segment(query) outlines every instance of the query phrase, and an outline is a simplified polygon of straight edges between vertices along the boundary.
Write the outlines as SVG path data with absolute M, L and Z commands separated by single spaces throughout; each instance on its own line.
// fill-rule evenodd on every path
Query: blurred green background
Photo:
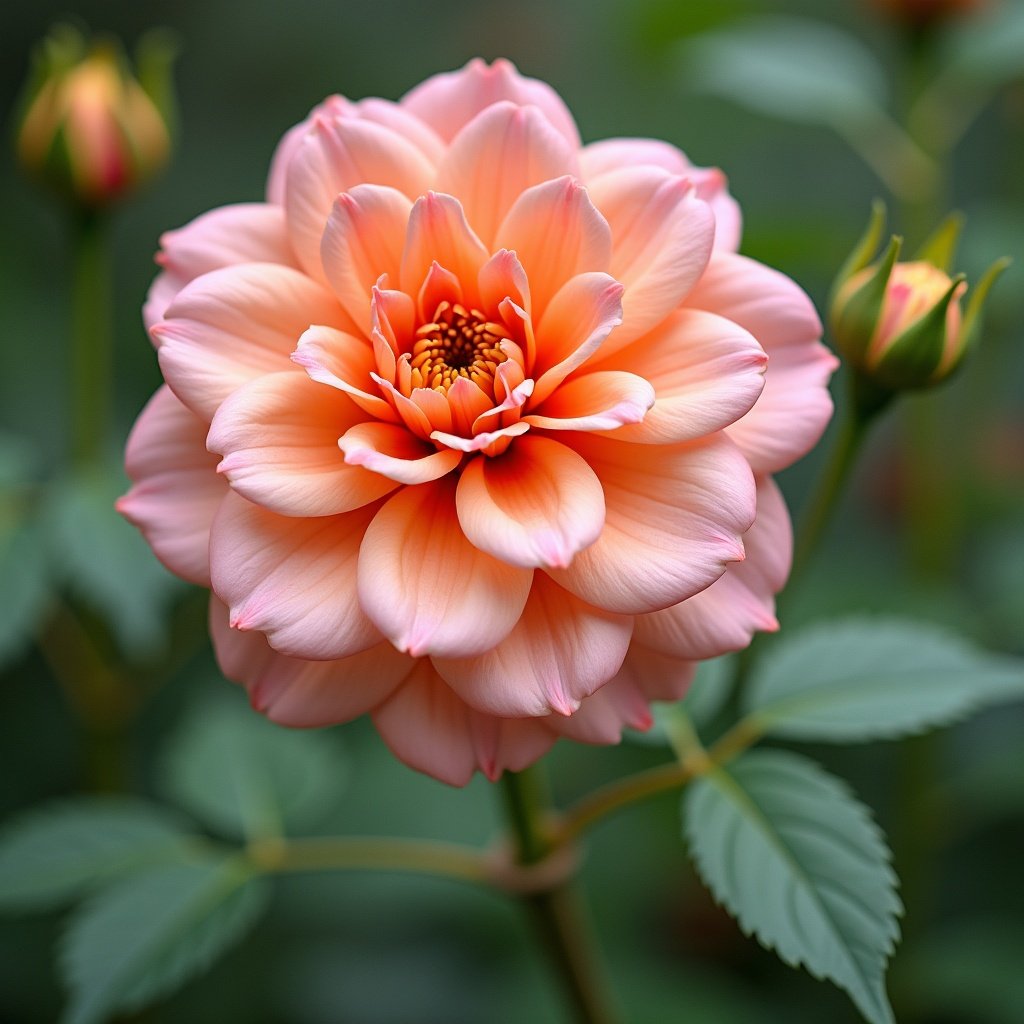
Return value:
M 694 89 L 678 47 L 689 36 L 764 12 L 806 16 L 846 30 L 874 52 L 887 70 L 894 110 L 908 87 L 899 31 L 866 2 L 808 0 L 522 0 L 518 3 L 383 0 L 373 3 L 79 2 L 73 6 L 42 0 L 0 12 L 0 105 L 11 121 L 32 46 L 64 17 L 133 42 L 149 27 L 165 25 L 180 35 L 180 134 L 169 170 L 116 215 L 116 443 L 161 379 L 139 317 L 159 234 L 219 204 L 260 199 L 271 152 L 283 132 L 330 92 L 395 98 L 432 73 L 460 66 L 472 56 L 508 56 L 524 73 L 550 81 L 574 111 L 585 142 L 618 135 L 652 136 L 676 143 L 698 164 L 722 166 L 746 216 L 743 251 L 796 277 L 822 309 L 832 277 L 885 187 L 834 131 L 757 113 Z M 989 648 L 1024 655 L 1024 347 L 1021 343 L 1024 217 L 1024 89 L 1018 79 L 986 104 L 955 155 L 949 201 L 969 216 L 960 266 L 972 277 L 1003 253 L 1018 259 L 993 295 L 983 345 L 966 372 L 940 392 L 910 399 L 876 428 L 812 577 L 786 601 L 783 628 L 844 611 L 895 611 L 952 625 Z M 561 998 L 517 908 L 503 898 L 441 880 L 355 874 L 294 878 L 280 887 L 270 915 L 211 972 L 165 1003 L 131 1018 L 147 1022 L 287 1022 L 291 1024 L 466 1024 L 561 1021 Z M 904 939 L 891 968 L 890 987 L 899 1021 L 914 1024 L 1019 1024 L 1024 1018 L 1024 709 L 1016 706 L 920 740 L 810 751 L 873 806 L 890 839 L 907 906 Z M 741 934 L 696 883 L 679 834 L 677 797 L 669 794 L 602 824 L 589 845 L 583 876 L 612 976 L 631 1022 L 707 1024 L 856 1021 L 844 995 L 782 965 Z M 100 723 L 62 690 L 44 644 L 21 643 L 5 660 L 0 723 L 0 815 L 102 785 L 152 793 L 160 754 L 187 709 L 211 689 L 223 689 L 205 644 L 203 594 L 167 582 L 143 548 L 137 570 L 152 577 L 158 615 L 136 651 L 146 688 Z M 69 252 L 62 212 L 18 174 L 9 145 L 0 160 L 3 236 L 0 259 L 0 429 L 18 437 L 39 480 L 55 475 L 65 455 Z M 453 791 L 397 765 L 365 722 L 330 732 L 349 764 L 335 814 L 319 826 L 324 833 L 400 833 L 483 843 L 497 832 L 495 801 L 486 782 Z M 0 920 L 0 1020 L 27 1023 L 55 1020 L 62 1001 L 53 955 L 62 915 Z M 627 744 L 611 750 L 560 745 L 549 761 L 557 797 L 568 800 L 607 779 L 665 760 L 664 752 Z M 907 524 L 909 464 L 922 457 L 942 470 L 938 539 L 922 557 Z M 816 452 L 781 479 L 796 514 L 832 435 Z M 928 423 L 931 454 L 907 446 L 914 418 Z

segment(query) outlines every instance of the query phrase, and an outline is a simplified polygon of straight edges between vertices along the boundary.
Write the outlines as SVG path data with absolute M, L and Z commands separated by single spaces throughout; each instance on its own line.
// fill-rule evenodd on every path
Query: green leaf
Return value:
M 828 979 L 845 990 L 870 1024 L 893 1024 L 894 1018 L 884 990 L 885 965 L 899 935 L 897 920 L 901 907 L 886 845 L 868 810 L 851 795 L 845 785 L 805 758 L 780 750 L 753 751 L 695 780 L 684 797 L 684 828 L 698 871 L 715 896 L 738 920 L 742 929 L 793 966 L 803 965 L 814 977 Z
M 906 736 L 954 721 L 985 705 L 1024 696 L 1024 662 L 985 652 L 933 625 L 897 619 L 865 618 L 816 625 L 780 641 L 756 667 L 747 690 L 745 709 L 765 733 L 801 740 L 846 742 Z
M 187 864 L 168 865 L 131 876 L 100 892 L 73 916 L 61 947 L 61 969 L 72 996 L 62 1024 L 96 1024 L 115 1012 L 133 1010 L 179 987 L 185 980 L 203 971 L 233 943 L 239 940 L 265 908 L 271 890 L 268 879 L 252 876 L 251 869 L 236 857 L 210 857 Z
M 216 830 L 237 838 L 275 836 L 313 821 L 338 800 L 347 780 L 347 772 L 336 734 L 288 729 L 269 722 L 240 699 L 234 701 L 227 694 L 203 700 L 188 715 L 171 742 L 162 763 L 161 778 L 164 793 Z
M 18 490 L 29 483 L 37 474 L 39 466 L 39 458 L 33 446 L 27 439 L 8 431 L 0 430 L 0 491 Z
M 4 610 L 0 616 L 0 667 L 12 661 L 20 655 L 30 640 L 49 604 L 50 593 L 49 576 L 45 547 L 39 530 L 32 525 L 11 524 L 8 530 L 0 521 L 0 606 Z
M 0 430 L 0 609 L 0 667 L 18 658 L 30 640 L 47 607 L 50 594 L 48 566 L 41 532 L 33 522 L 35 513 L 33 495 L 38 467 L 37 455 L 31 444 L 17 435 Z
M 989 16 L 965 19 L 955 32 L 948 33 L 947 46 L 942 62 L 947 76 L 966 78 L 986 83 L 999 84 L 1024 73 L 1024 6 L 1016 2 L 997 5 Z
M 54 568 L 80 598 L 106 617 L 124 651 L 134 657 L 144 657 L 166 641 L 166 606 L 179 585 L 154 557 L 140 534 L 115 511 L 114 502 L 129 486 L 120 469 L 110 468 L 81 472 L 60 482 L 52 492 L 47 513 Z
M 181 859 L 192 841 L 173 816 L 155 806 L 139 800 L 95 797 L 51 804 L 8 822 L 0 839 L 0 910 L 45 909 L 68 901 L 92 887 L 113 877 L 171 859 Z
M 749 109 L 792 121 L 839 126 L 872 121 L 880 115 L 885 102 L 885 74 L 871 52 L 852 37 L 840 30 L 813 21 L 786 17 L 753 18 L 685 41 L 678 50 L 679 64 L 685 85 L 726 98 Z

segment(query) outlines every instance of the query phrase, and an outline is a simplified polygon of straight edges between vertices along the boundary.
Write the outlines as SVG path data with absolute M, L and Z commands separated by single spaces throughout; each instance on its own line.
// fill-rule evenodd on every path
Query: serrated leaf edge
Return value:
M 703 861 L 687 809 L 702 781 L 708 785 L 717 785 L 724 794 L 740 798 L 738 802 L 753 812 L 750 819 L 791 866 L 812 895 L 833 935 L 839 938 L 838 945 L 864 987 L 865 993 L 872 994 L 874 986 L 871 979 L 865 977 L 856 960 L 847 953 L 847 944 L 821 901 L 813 882 L 772 827 L 771 822 L 731 774 L 723 766 L 717 766 L 697 779 L 684 799 L 684 820 L 692 859 L 704 884 L 718 904 L 724 907 L 736 921 L 745 935 L 754 935 L 760 944 L 776 953 L 785 962 L 802 967 L 817 980 L 829 980 L 847 992 L 862 1010 L 861 1000 L 835 979 L 815 969 L 801 956 L 790 962 L 754 924 L 743 921 L 744 914 L 735 906 L 727 893 L 719 892 Z M 842 781 L 829 775 L 859 809 L 862 820 L 877 841 L 882 841 L 882 835 L 868 810 Z M 896 1023 L 882 987 L 882 998 L 887 1000 L 877 1008 L 888 1015 L 879 1019 L 886 1024 Z M 891 853 L 883 841 L 889 881 L 896 881 L 891 866 Z M 889 936 L 882 962 L 886 963 L 894 948 L 894 941 Z M 814 762 L 801 758 L 818 770 L 823 771 Z
M 68 920 L 59 944 L 58 959 L 61 974 L 72 995 L 61 1019 L 62 1024 L 90 1024 L 102 1019 L 95 1014 L 111 1011 L 135 1009 L 145 1001 L 125 1000 L 123 993 L 129 993 L 138 980 L 131 973 L 139 970 L 135 962 L 131 961 L 123 973 L 115 976 L 105 990 L 87 1002 L 83 1011 L 77 997 L 75 982 L 71 975 L 71 949 L 77 925 L 104 896 L 104 891 L 99 891 Z M 172 936 L 164 936 L 150 956 L 147 963 L 159 956 L 159 951 L 175 941 L 234 891 L 240 889 L 259 875 L 248 862 L 237 856 L 225 860 L 219 872 L 211 876 L 210 884 L 197 893 L 195 899 L 183 906 Z M 161 992 L 153 992 L 153 999 L 157 998 Z M 234 937 L 240 940 L 244 930 Z M 257 915 L 247 925 L 252 927 Z

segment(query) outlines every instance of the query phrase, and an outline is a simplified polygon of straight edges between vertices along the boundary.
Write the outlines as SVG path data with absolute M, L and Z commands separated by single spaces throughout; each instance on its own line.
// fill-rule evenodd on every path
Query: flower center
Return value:
M 487 394 L 493 396 L 494 376 L 498 366 L 508 358 L 498 345 L 510 337 L 504 327 L 489 321 L 477 309 L 467 310 L 461 305 L 443 301 L 438 305 L 432 322 L 424 324 L 417 330 L 410 363 L 412 387 L 429 388 L 445 392 L 458 377 L 466 377 L 478 385 Z

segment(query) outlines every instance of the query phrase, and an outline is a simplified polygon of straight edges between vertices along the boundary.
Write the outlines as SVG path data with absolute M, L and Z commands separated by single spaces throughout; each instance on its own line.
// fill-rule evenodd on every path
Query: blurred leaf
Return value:
M 132 1010 L 179 987 L 188 978 L 203 971 L 250 928 L 266 906 L 271 886 L 267 879 L 253 876 L 250 869 L 236 857 L 223 857 L 161 867 L 121 880 L 98 894 L 73 916 L 61 948 L 61 968 L 72 995 L 63 1019 L 64 1024 L 92 1024 L 107 1019 L 114 1011 Z
M 947 50 L 943 64 L 946 74 L 998 84 L 1024 73 L 1024 6 L 1017 1 L 993 5 L 990 15 L 965 19 L 957 27 L 956 31 L 947 34 Z
M 868 49 L 839 29 L 808 20 L 786 17 L 752 18 L 683 42 L 677 51 L 685 85 L 723 97 L 742 106 L 786 120 L 834 126 L 876 119 L 886 100 L 885 76 L 881 67 Z
M 54 569 L 77 595 L 105 616 L 123 649 L 132 656 L 143 657 L 166 641 L 166 605 L 178 582 L 155 559 L 141 535 L 114 510 L 114 502 L 128 487 L 120 469 L 104 468 L 75 474 L 58 483 L 50 497 L 48 514 Z
M 754 669 L 745 700 L 745 709 L 766 733 L 793 739 L 845 742 L 910 735 L 957 720 L 983 705 L 1024 696 L 1024 662 L 983 652 L 939 627 L 924 623 L 880 618 L 846 620 L 816 625 L 781 640 Z
M 707 727 L 722 709 L 728 699 L 735 670 L 735 655 L 726 655 L 699 663 L 692 683 L 681 703 L 691 720 L 698 729 Z M 645 732 L 634 730 L 625 730 L 623 736 L 642 745 L 667 747 L 671 745 L 664 721 L 667 710 L 675 705 L 669 703 L 657 702 L 652 704 L 653 726 Z
M 847 991 L 866 1019 L 875 1024 L 893 1024 L 894 1018 L 884 990 L 884 970 L 899 933 L 896 916 L 902 911 L 886 845 L 866 808 L 853 798 L 844 784 L 807 759 L 786 751 L 754 751 L 697 779 L 684 796 L 684 827 L 699 873 L 717 899 L 735 916 L 746 935 L 751 933 L 789 965 L 804 965 L 813 976 L 830 980 Z
M 0 667 L 12 661 L 22 653 L 46 608 L 50 592 L 47 561 L 40 531 L 31 521 L 34 515 L 31 498 L 33 480 L 38 468 L 38 458 L 31 444 L 17 435 L 0 431 L 0 609 Z
M 0 619 L 0 667 L 19 656 L 32 636 L 39 621 L 47 607 L 50 593 L 46 552 L 39 530 L 31 525 L 18 525 L 6 530 L 0 522 L 0 605 L 3 609 Z
M 38 468 L 38 456 L 30 442 L 16 434 L 0 430 L 0 491 L 19 488 L 32 480 Z
M 189 714 L 176 733 L 164 757 L 161 774 L 163 792 L 213 828 L 235 838 L 274 836 L 307 824 L 323 814 L 336 801 L 347 780 L 347 768 L 337 743 L 338 735 L 289 729 L 273 724 L 239 700 L 232 700 L 225 696 L 203 700 Z
M 127 798 L 97 797 L 50 804 L 7 823 L 0 844 L 0 910 L 44 909 L 66 902 L 101 882 L 133 870 L 183 856 L 191 840 L 173 816 L 154 805 Z

